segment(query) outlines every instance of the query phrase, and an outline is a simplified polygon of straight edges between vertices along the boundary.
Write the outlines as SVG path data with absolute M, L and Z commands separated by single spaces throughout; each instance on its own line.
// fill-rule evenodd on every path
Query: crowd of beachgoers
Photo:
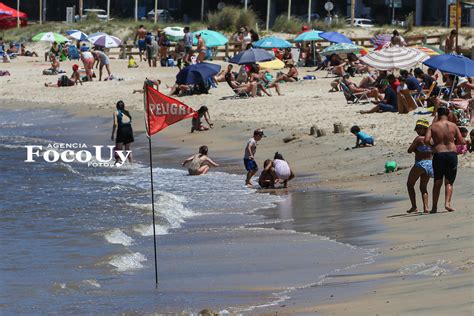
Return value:
M 178 98 L 196 94 L 209 94 L 214 89 L 228 89 L 230 98 L 234 99 L 273 96 L 272 88 L 278 96 L 293 88 L 292 83 L 303 80 L 318 80 L 311 72 L 327 70 L 327 77 L 334 77 L 328 88 L 330 92 L 342 92 L 348 103 L 373 103 L 373 107 L 359 112 L 363 114 L 390 112 L 404 114 L 414 111 L 433 115 L 431 120 L 421 119 L 416 122 L 415 130 L 418 135 L 407 151 L 415 154 L 415 163 L 409 175 L 407 186 L 412 206 L 408 212 L 418 211 L 414 187 L 419 179 L 424 212 L 436 212 L 439 193 L 444 180 L 446 187 L 446 209 L 452 212 L 451 197 L 457 170 L 457 155 L 472 154 L 474 133 L 469 127 L 474 125 L 474 99 L 472 93 L 474 86 L 473 61 L 457 54 L 456 31 L 451 31 L 444 44 L 443 51 L 431 48 L 412 48 L 396 29 L 392 34 L 374 41 L 374 51 L 353 44 L 350 39 L 337 32 L 320 32 L 304 27 L 297 36 L 294 44 L 275 37 L 260 38 L 258 33 L 246 27 L 241 28 L 230 37 L 234 44 L 233 55 L 223 67 L 211 62 L 216 54 L 218 45 L 222 45 L 220 33 L 210 30 L 192 32 L 188 27 L 168 32 L 160 29 L 151 31 L 141 25 L 136 31 L 132 49 L 125 43 L 107 43 L 117 39 L 104 33 L 95 34 L 95 42 L 79 36 L 75 43 L 53 41 L 43 58 L 52 65 L 43 71 L 44 76 L 60 76 L 57 80 L 44 82 L 45 87 L 70 87 L 105 80 L 124 80 L 113 75 L 110 63 L 109 47 L 120 47 L 119 59 L 128 59 L 127 68 L 153 67 L 177 67 L 176 83 L 163 89 L 160 78 L 148 78 L 146 82 L 157 90 Z M 263 188 L 286 187 L 289 180 L 295 177 L 293 171 L 280 153 L 276 153 L 274 159 L 265 160 L 258 184 Z M 118 149 L 128 149 L 134 140 L 131 125 L 131 115 L 120 100 L 114 115 L 114 129 L 112 136 Z M 244 163 L 247 174 L 245 185 L 252 186 L 251 178 L 260 171 L 255 156 L 258 143 L 264 135 L 262 129 L 257 129 L 245 146 Z M 204 174 L 219 165 L 207 156 L 208 148 L 204 145 L 197 153 L 185 161 L 191 175 Z M 43 52 L 28 51 L 25 45 L 6 44 L 0 39 L 4 64 L 18 56 L 43 57 Z M 213 127 L 207 106 L 203 106 L 193 115 L 191 132 L 201 132 Z M 356 138 L 355 148 L 376 146 L 375 138 L 355 125 L 349 130 Z M 430 178 L 434 178 L 433 205 L 429 209 L 427 186 Z M 69 77 L 61 66 L 64 60 L 77 60 Z M 324 49 L 316 42 L 323 39 L 334 44 Z M 396 171 L 396 164 L 387 164 L 386 172 Z M 137 87 L 132 93 L 143 93 L 145 88 Z M 10 75 L 6 69 L 1 75 Z

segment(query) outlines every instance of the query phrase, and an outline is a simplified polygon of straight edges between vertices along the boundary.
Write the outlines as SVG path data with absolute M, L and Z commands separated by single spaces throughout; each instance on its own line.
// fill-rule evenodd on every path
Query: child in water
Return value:
M 274 188 L 276 177 L 273 170 L 273 162 L 271 159 L 267 159 L 264 163 L 264 169 L 261 173 L 259 179 L 259 184 L 261 188 Z
M 282 183 L 284 188 L 287 188 L 288 181 L 292 180 L 295 176 L 289 165 L 287 161 L 285 161 L 283 157 L 280 153 L 276 152 L 274 156 L 273 167 L 274 172 L 277 180 L 278 182 Z
M 361 131 L 359 127 L 356 125 L 352 126 L 350 132 L 356 136 L 356 144 L 354 148 L 364 147 L 375 146 L 374 140 L 373 137 Z
M 188 169 L 189 175 L 199 175 L 206 174 L 209 170 L 211 166 L 216 167 L 220 166 L 211 159 L 211 158 L 207 156 L 208 152 L 208 146 L 201 146 L 199 149 L 199 153 L 190 157 L 183 162 L 182 167 L 189 163 Z

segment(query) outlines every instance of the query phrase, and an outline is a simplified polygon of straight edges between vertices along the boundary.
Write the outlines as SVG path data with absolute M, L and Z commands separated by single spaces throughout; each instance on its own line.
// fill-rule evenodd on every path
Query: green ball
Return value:
M 397 168 L 398 166 L 396 162 L 392 160 L 393 161 L 387 161 L 385 164 L 385 172 L 394 172 Z

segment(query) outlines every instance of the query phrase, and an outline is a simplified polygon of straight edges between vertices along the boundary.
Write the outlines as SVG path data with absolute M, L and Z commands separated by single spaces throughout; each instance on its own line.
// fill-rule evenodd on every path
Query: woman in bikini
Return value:
M 196 36 L 198 40 L 197 50 L 198 52 L 197 62 L 199 63 L 204 61 L 207 53 L 207 49 L 205 41 L 202 37 L 200 33 L 196 34 Z
M 420 189 L 422 196 L 424 213 L 429 213 L 428 202 L 428 194 L 427 187 L 430 177 L 433 178 L 432 155 L 432 148 L 424 143 L 424 137 L 430 125 L 429 121 L 425 119 L 419 119 L 416 124 L 415 130 L 418 134 L 408 149 L 408 153 L 415 153 L 415 163 L 410 171 L 407 182 L 407 187 L 412 207 L 406 212 L 409 213 L 418 212 L 416 201 L 416 196 L 414 187 L 418 179 L 420 179 Z
M 183 162 L 182 167 L 189 163 L 188 168 L 189 175 L 199 175 L 206 174 L 209 170 L 211 166 L 216 167 L 220 166 L 207 156 L 208 152 L 208 146 L 201 146 L 199 149 L 199 153 L 190 157 Z

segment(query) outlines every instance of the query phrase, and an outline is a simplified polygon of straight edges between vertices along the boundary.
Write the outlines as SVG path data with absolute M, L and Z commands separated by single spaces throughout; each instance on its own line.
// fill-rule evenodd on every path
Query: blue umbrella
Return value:
M 310 30 L 312 31 L 307 31 L 300 34 L 295 38 L 295 42 L 312 41 L 317 41 L 322 40 L 324 39 L 319 36 L 324 32 L 316 30 Z
M 344 35 L 340 33 L 336 32 L 324 32 L 320 34 L 320 37 L 330 42 L 337 43 L 344 43 L 353 44 L 353 42 L 348 38 Z
M 205 62 L 201 63 L 190 65 L 181 70 L 176 76 L 176 84 L 198 84 L 205 81 L 209 78 L 217 74 L 220 70 L 222 66 L 214 64 Z
M 260 39 L 260 40 L 253 43 L 253 47 L 262 48 L 291 48 L 292 44 L 289 42 L 283 39 L 276 37 L 268 37 Z
M 257 48 L 255 49 L 251 48 L 242 52 L 230 59 L 229 63 L 240 64 L 238 65 L 247 64 L 253 64 L 259 62 L 269 61 L 274 59 L 274 56 L 266 51 L 262 49 Z
M 69 30 L 65 32 L 71 37 L 75 39 L 80 41 L 84 41 L 88 39 L 88 35 L 82 32 L 83 31 L 75 30 Z
M 442 54 L 443 55 L 434 56 L 430 58 L 423 62 L 426 66 L 448 73 L 459 76 L 466 77 L 474 77 L 474 61 L 466 57 L 460 55 Z

